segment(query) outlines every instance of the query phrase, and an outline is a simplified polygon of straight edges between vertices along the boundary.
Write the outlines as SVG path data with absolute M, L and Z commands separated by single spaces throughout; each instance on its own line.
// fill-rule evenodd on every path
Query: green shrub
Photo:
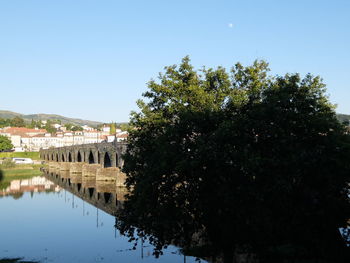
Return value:
M 15 163 L 10 159 L 6 159 L 2 162 L 1 167 L 6 169 L 8 168 L 12 168 L 15 167 Z

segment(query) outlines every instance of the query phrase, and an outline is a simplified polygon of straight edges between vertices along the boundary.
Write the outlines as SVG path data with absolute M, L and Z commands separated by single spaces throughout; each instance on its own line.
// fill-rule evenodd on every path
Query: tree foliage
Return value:
M 47 120 L 45 125 L 44 128 L 49 133 L 53 133 L 57 132 L 57 129 L 53 126 L 56 122 L 53 120 Z
M 71 129 L 71 131 L 83 131 L 83 127 L 79 126 L 73 126 Z
M 129 123 L 120 123 L 122 124 L 118 125 L 118 129 L 119 128 L 123 131 L 129 131 L 131 128 L 132 130 L 132 128 Z
M 151 80 L 148 84 L 148 91 L 144 94 L 145 100 L 137 101 L 141 112 L 132 114 L 131 125 L 136 128 L 130 131 L 129 144 L 125 158 L 126 183 L 130 193 L 120 216 L 118 227 L 132 238 L 136 231 L 143 238 L 148 237 L 156 247 L 155 254 L 160 253 L 163 246 L 171 243 L 189 247 L 206 244 L 211 254 L 223 254 L 226 262 L 231 262 L 234 252 L 243 251 L 254 253 L 265 259 L 284 251 L 302 257 L 323 257 L 343 255 L 346 249 L 344 240 L 340 236 L 338 228 L 346 227 L 350 214 L 347 186 L 350 172 L 350 141 L 343 125 L 337 120 L 334 109 L 325 95 L 325 87 L 320 78 L 308 75 L 301 79 L 299 74 L 271 77 L 267 62 L 255 61 L 253 65 L 245 67 L 238 63 L 228 72 L 223 68 L 194 70 L 187 56 L 179 66 L 167 66 L 164 73 L 159 73 L 159 81 Z
M 109 126 L 110 126 L 110 133 L 111 135 L 116 134 L 116 130 L 117 124 L 115 122 L 111 122 Z
M 0 118 L 0 127 L 11 127 L 9 126 L 16 127 L 25 127 L 26 125 L 23 118 L 17 116 L 11 119 L 8 119 Z
M 32 129 L 36 128 L 40 128 L 42 127 L 42 123 L 41 120 L 36 121 L 32 119 L 30 124 L 27 125 L 28 128 L 32 128 Z
M 15 116 L 17 117 L 14 117 L 11 121 L 11 125 L 14 127 L 25 127 L 25 123 L 23 118 L 19 117 Z
M 69 132 L 73 127 L 74 125 L 70 123 L 66 123 L 64 126 Z
M 13 146 L 10 139 L 6 136 L 0 135 L 0 151 L 3 151 L 10 150 L 14 147 Z

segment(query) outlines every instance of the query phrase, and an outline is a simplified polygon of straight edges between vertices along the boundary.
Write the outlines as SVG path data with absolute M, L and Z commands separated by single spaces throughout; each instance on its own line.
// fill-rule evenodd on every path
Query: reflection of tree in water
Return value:
M 19 192 L 11 194 L 12 196 L 15 200 L 20 199 L 23 195 L 25 193 L 21 192 Z
M 33 261 L 23 260 L 23 258 L 3 258 L 5 259 L 0 259 L 0 263 L 39 263 L 39 261 Z
M 0 168 L 0 183 L 3 179 L 3 172 Z

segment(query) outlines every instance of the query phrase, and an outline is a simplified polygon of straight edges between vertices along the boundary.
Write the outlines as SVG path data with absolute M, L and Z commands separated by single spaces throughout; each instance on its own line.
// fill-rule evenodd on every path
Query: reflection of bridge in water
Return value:
M 76 173 L 75 170 L 60 170 L 59 163 L 55 166 L 51 165 L 49 169 L 42 169 L 46 178 L 55 184 L 97 208 L 115 217 L 117 223 L 117 219 L 118 209 L 122 207 L 127 192 L 126 187 L 117 186 L 116 181 L 110 180 L 105 181 L 97 180 L 97 176 L 93 177 L 91 173 L 86 174 L 82 173 Z M 152 246 L 146 243 L 144 245 L 144 241 L 141 237 L 139 245 L 141 249 L 141 259 L 148 257 L 152 254 Z M 183 254 L 183 262 L 187 262 L 187 256 Z M 135 248 L 125 249 L 126 250 L 135 250 Z M 97 223 L 98 221 L 98 211 L 97 213 Z M 143 252 L 146 247 L 147 252 Z M 73 206 L 74 204 L 74 198 L 73 200 Z M 173 251 L 172 254 L 176 254 Z M 122 252 L 123 250 L 117 251 Z
M 127 192 L 125 187 L 117 186 L 115 180 L 96 180 L 96 175 L 94 178 L 90 172 L 87 177 L 80 173 L 76 173 L 73 168 L 73 171 L 65 170 L 61 171 L 59 166 L 53 168 L 52 167 L 47 170 L 43 170 L 46 178 L 85 201 L 107 213 L 114 216 L 116 215 L 118 210 L 122 205 L 125 195 Z
M 57 154 L 52 149 L 50 153 L 42 151 L 41 154 L 48 164 L 48 168 L 43 170 L 46 178 L 79 198 L 97 208 L 97 223 L 98 221 L 98 209 L 99 209 L 115 217 L 116 222 L 115 227 L 116 230 L 118 210 L 123 206 L 123 204 L 127 190 L 124 184 L 125 180 L 125 175 L 120 171 L 120 167 L 106 167 L 101 163 L 96 164 L 87 162 L 77 161 L 75 162 L 59 161 L 48 159 Z M 144 241 L 141 237 L 141 245 L 141 258 L 144 258 Z M 183 262 L 186 262 L 186 255 L 183 255 Z M 71 204 L 74 206 L 74 197 Z M 70 153 L 65 152 L 65 156 Z M 148 255 L 152 254 L 148 251 Z

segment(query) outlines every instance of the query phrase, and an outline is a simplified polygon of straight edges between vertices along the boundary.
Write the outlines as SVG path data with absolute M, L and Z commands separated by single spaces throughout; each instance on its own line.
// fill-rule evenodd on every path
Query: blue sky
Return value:
M 147 88 L 146 83 L 167 65 L 178 64 L 183 56 L 189 55 L 194 66 L 199 67 L 205 65 L 209 67 L 223 66 L 229 68 L 237 61 L 247 65 L 258 59 L 264 59 L 269 62 L 273 75 L 291 72 L 309 73 L 321 75 L 327 85 L 328 93 L 332 102 L 338 104 L 337 112 L 350 114 L 350 87 L 348 79 L 350 75 L 350 1 L 295 0 L 291 1 L 268 0 L 244 1 L 197 0 L 157 1 L 78 0 L 42 1 L 7 0 L 0 2 L 0 82 L 1 98 L 0 109 L 26 113 L 52 113 L 93 120 L 108 121 L 128 121 L 130 110 L 137 110 L 135 102 Z

